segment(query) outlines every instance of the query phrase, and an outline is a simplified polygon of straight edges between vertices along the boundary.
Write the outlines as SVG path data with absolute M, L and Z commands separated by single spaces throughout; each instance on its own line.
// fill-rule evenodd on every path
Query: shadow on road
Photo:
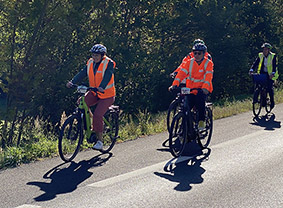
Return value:
M 27 185 L 32 185 L 37 186 L 45 193 L 33 199 L 36 201 L 46 201 L 54 199 L 58 194 L 62 194 L 71 192 L 75 190 L 80 183 L 81 183 L 91 176 L 93 173 L 89 171 L 89 169 L 98 166 L 100 166 L 108 160 L 112 156 L 112 152 L 107 154 L 101 154 L 88 160 L 83 160 L 78 163 L 74 162 L 66 163 L 61 164 L 53 168 L 44 174 L 43 178 L 52 180 L 49 182 L 42 182 L 40 181 L 28 182 Z
M 272 115 L 267 115 L 258 117 L 254 117 L 253 119 L 253 123 L 249 123 L 256 126 L 264 127 L 265 130 L 275 130 L 275 128 L 281 128 L 281 122 L 279 121 L 275 121 L 275 114 L 270 114 Z
M 209 148 L 204 150 L 200 153 L 192 157 L 193 156 L 184 156 L 170 160 L 165 166 L 164 168 L 165 174 L 163 171 L 162 173 L 158 172 L 154 172 L 154 174 L 158 176 L 166 179 L 172 182 L 178 183 L 176 187 L 174 189 L 177 191 L 188 191 L 192 188 L 191 184 L 199 184 L 203 182 L 202 174 L 205 172 L 205 169 L 201 167 L 201 163 L 204 161 L 208 160 L 211 151 Z

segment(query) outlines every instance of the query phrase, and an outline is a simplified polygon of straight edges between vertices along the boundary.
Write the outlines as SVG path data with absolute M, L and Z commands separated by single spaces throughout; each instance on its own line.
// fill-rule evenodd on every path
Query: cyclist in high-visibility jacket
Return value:
M 178 67 L 172 74 L 171 72 L 171 76 L 173 79 L 176 75 L 180 70 L 180 69 L 184 68 L 182 66 L 192 58 L 194 57 L 194 54 L 192 50 L 188 55 L 183 58 L 182 62 Z M 200 39 L 195 39 L 193 43 L 193 46 L 200 43 L 205 45 L 204 41 Z M 204 56 L 210 60 L 212 61 L 212 57 L 206 50 Z M 185 80 L 183 80 L 183 83 L 185 83 Z
M 270 104 L 271 109 L 274 108 L 275 104 L 274 99 L 274 93 L 273 86 L 274 82 L 279 76 L 277 68 L 277 61 L 276 54 L 271 52 L 272 47 L 270 43 L 265 43 L 261 46 L 264 50 L 258 54 L 258 56 L 252 66 L 250 70 L 250 74 L 254 73 L 254 72 L 258 74 L 266 74 L 267 84 L 267 90 L 270 96 Z M 259 91 L 255 91 L 258 92 L 258 93 L 255 93 L 253 100 L 254 103 L 258 102 L 258 95 Z
M 114 73 L 114 69 L 116 64 L 113 60 L 106 56 L 107 50 L 105 46 L 101 44 L 95 44 L 91 49 L 92 57 L 88 60 L 86 65 L 72 80 L 67 83 L 67 87 L 71 87 L 72 85 L 80 82 L 83 78 L 88 77 L 90 87 L 96 87 L 99 91 L 96 93 L 92 91 L 87 92 L 85 97 L 85 101 L 88 107 L 95 105 L 97 105 L 93 114 L 93 131 L 95 131 L 98 141 L 94 144 L 93 148 L 99 150 L 103 149 L 103 117 L 106 112 L 110 106 L 114 103 L 115 97 Z
M 213 92 L 213 87 L 212 83 L 213 73 L 213 66 L 214 68 L 213 62 L 204 55 L 207 48 L 204 44 L 200 43 L 193 46 L 194 57 L 190 59 L 183 65 L 181 69 L 176 76 L 172 84 L 173 85 L 169 87 L 169 91 L 173 91 L 185 78 L 186 82 L 186 87 L 191 88 L 197 88 L 202 89 L 198 91 L 194 90 L 189 96 L 190 109 L 195 105 L 199 112 L 199 125 L 198 123 L 199 130 L 203 130 L 205 127 L 205 102 L 208 94 Z

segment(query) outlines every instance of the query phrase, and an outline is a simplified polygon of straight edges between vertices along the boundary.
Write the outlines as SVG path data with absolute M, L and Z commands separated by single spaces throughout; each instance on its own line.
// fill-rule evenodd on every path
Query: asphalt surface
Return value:
M 168 137 L 167 132 L 115 145 L 113 151 L 109 154 L 101 154 L 92 150 L 80 152 L 72 163 L 63 163 L 59 157 L 22 165 L 16 168 L 0 171 L 0 208 L 29 208 L 94 207 L 195 207 L 264 207 L 283 208 L 283 134 L 281 124 L 283 117 L 283 104 L 275 106 L 274 114 L 255 120 L 250 112 L 214 121 L 214 130 L 210 148 L 201 152 L 196 145 L 192 145 L 188 155 L 177 159 L 173 158 L 164 144 Z

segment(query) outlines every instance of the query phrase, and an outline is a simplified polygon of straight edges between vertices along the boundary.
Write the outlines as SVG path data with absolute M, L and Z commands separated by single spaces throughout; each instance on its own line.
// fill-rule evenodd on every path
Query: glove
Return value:
M 177 85 L 173 85 L 171 86 L 167 89 L 171 92 L 175 91 L 178 87 Z
M 74 85 L 73 84 L 70 80 L 68 83 L 67 81 L 66 87 L 70 88 Z
M 178 72 L 172 72 L 170 75 L 171 78 L 175 78 Z

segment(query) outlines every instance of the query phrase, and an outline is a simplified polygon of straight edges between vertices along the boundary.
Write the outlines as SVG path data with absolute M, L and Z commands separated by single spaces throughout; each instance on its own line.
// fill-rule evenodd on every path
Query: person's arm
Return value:
M 186 78 L 188 74 L 188 70 L 190 61 L 187 62 L 181 66 L 181 67 L 174 80 L 172 84 L 172 86 L 174 85 L 179 86 L 180 83 Z
M 73 84 L 76 84 L 80 82 L 86 77 L 87 77 L 87 66 L 85 66 L 80 72 L 75 75 L 71 81 Z
M 250 72 L 257 72 L 258 64 L 259 66 L 260 59 L 258 56 L 257 58 L 251 67 Z
M 212 61 L 209 61 L 209 62 L 206 69 L 205 74 L 205 81 L 202 87 L 204 90 L 205 94 L 208 94 L 208 92 L 212 93 L 213 89 L 212 81 L 213 77 L 213 68 L 214 66 Z
M 108 64 L 107 69 L 106 67 L 105 73 L 103 77 L 103 79 L 100 84 L 99 87 L 102 87 L 100 88 L 105 89 L 108 84 L 109 83 L 114 72 L 114 65 L 112 61 L 111 60 Z
M 272 66 L 272 72 L 274 72 L 274 75 L 276 73 L 277 69 L 277 57 L 275 54 L 273 59 Z

